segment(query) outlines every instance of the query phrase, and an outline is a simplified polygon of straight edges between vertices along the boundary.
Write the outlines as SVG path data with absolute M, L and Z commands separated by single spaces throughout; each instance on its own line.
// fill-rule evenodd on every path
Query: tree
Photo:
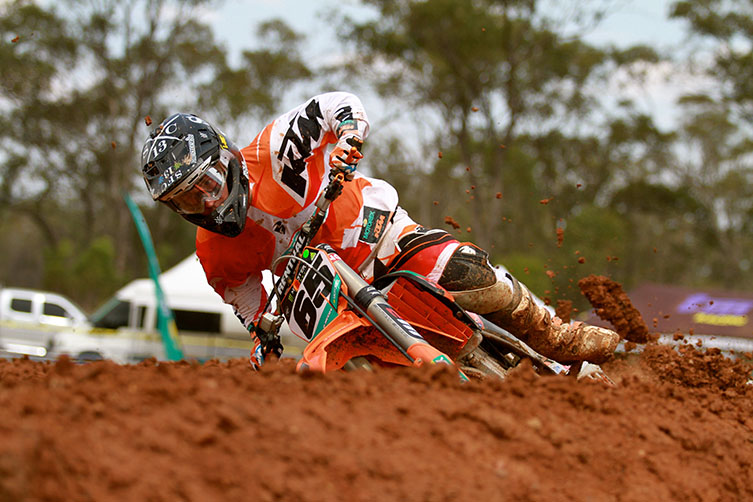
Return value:
M 539 263 L 556 251 L 557 224 L 597 201 L 607 205 L 610 195 L 624 183 L 624 160 L 631 155 L 631 168 L 667 147 L 648 144 L 640 153 L 626 153 L 642 139 L 648 138 L 652 123 L 622 109 L 608 111 L 599 92 L 615 69 L 641 62 L 656 63 L 660 57 L 648 47 L 622 49 L 594 47 L 561 29 L 573 20 L 560 11 L 548 16 L 544 11 L 549 4 L 530 0 L 457 2 L 453 0 L 413 1 L 373 0 L 365 2 L 379 10 L 379 19 L 355 24 L 347 38 L 357 44 L 365 63 L 360 66 L 382 96 L 401 95 L 409 105 L 403 124 L 430 125 L 434 135 L 421 151 L 422 168 L 414 168 L 410 193 L 427 195 L 404 202 L 417 214 L 430 216 L 426 224 L 442 225 L 444 216 L 451 215 L 461 226 L 454 231 L 490 250 L 499 261 L 522 252 L 535 253 Z M 644 138 L 622 137 L 601 133 L 617 129 L 622 122 L 625 133 L 640 133 L 643 124 Z M 604 13 L 578 6 L 576 16 L 591 21 Z
M 101 283 L 112 289 L 112 278 L 143 274 L 146 265 L 123 196 L 124 191 L 144 192 L 139 169 L 139 153 L 151 121 L 159 121 L 171 112 L 189 107 L 194 113 L 234 110 L 231 122 L 269 108 L 269 103 L 279 96 L 279 85 L 308 77 L 308 69 L 295 56 L 296 35 L 280 22 L 263 27 L 262 36 L 275 36 L 283 43 L 274 50 L 244 52 L 244 70 L 234 70 L 228 63 L 224 50 L 218 46 L 209 27 L 200 20 L 202 10 L 217 4 L 211 0 L 176 1 L 170 0 L 106 0 L 90 3 L 69 1 L 65 9 L 43 8 L 28 1 L 17 0 L 0 8 L 0 28 L 4 41 L 0 55 L 4 69 L 3 90 L 6 97 L 1 112 L 5 123 L 14 125 L 0 130 L 0 143 L 5 154 L 0 172 L 0 211 L 25 217 L 39 229 L 43 254 L 51 264 L 67 258 L 69 268 L 75 267 L 75 258 L 103 248 L 101 239 L 108 239 L 114 250 L 111 270 L 102 269 Z M 183 251 L 157 246 L 170 254 L 168 265 L 184 257 L 192 248 L 193 226 L 147 212 L 154 233 L 177 236 L 169 243 L 184 242 Z M 256 86 L 243 79 L 255 76 Z M 273 61 L 284 63 L 276 70 Z M 65 249 L 65 256 L 55 255 Z
M 717 0 L 690 1 L 673 2 L 670 16 L 686 21 L 692 36 L 702 44 L 693 63 L 708 80 L 708 91 L 685 95 L 679 100 L 684 113 L 680 129 L 681 168 L 679 176 L 692 192 L 711 212 L 710 218 L 713 223 L 711 244 L 705 254 L 701 274 L 706 280 L 731 288 L 743 288 L 753 277 L 748 251 L 753 243 L 750 237 L 750 217 L 753 212 L 753 192 L 750 188 L 753 181 L 753 146 L 751 122 L 753 117 L 753 6 L 748 2 L 729 2 Z

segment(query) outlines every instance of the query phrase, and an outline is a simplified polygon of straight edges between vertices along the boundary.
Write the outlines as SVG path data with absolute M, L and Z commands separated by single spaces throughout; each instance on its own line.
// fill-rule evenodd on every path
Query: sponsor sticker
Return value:
M 360 241 L 372 244 L 377 243 L 385 230 L 386 224 L 390 215 L 390 211 L 377 209 L 364 206 L 363 212 L 362 229 L 359 238 Z

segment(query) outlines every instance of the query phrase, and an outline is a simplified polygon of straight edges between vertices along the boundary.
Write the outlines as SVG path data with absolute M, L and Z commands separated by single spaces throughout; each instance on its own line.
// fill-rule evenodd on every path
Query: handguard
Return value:
M 262 356 L 265 358 L 272 354 L 278 358 L 282 356 L 283 348 L 279 334 L 279 330 L 283 320 L 283 316 L 276 316 L 270 313 L 265 313 L 260 319 L 254 328 L 254 332 L 260 342 Z

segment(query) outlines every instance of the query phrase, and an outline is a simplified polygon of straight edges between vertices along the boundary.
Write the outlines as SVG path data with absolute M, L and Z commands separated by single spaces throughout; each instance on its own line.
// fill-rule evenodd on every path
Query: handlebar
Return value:
M 330 205 L 342 192 L 343 185 L 347 179 L 342 171 L 331 170 L 330 175 L 330 180 L 317 201 L 315 211 L 294 236 L 291 246 L 285 254 L 301 255 L 304 248 L 310 244 L 323 223 Z M 274 314 L 269 314 L 271 302 L 276 297 L 281 299 L 293 283 L 296 270 L 295 260 L 289 260 L 282 274 L 275 283 L 264 308 L 262 317 L 256 327 L 255 333 L 264 346 L 270 344 L 277 334 L 281 320 L 277 321 L 280 316 L 281 302 L 276 307 Z M 354 150 L 359 155 L 361 154 L 354 147 L 347 158 L 351 158 Z

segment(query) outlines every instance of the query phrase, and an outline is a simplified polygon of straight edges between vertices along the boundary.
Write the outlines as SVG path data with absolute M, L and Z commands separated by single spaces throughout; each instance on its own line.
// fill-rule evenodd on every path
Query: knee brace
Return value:
M 483 288 L 493 285 L 497 280 L 495 273 L 488 260 L 488 253 L 475 245 L 467 243 L 459 246 L 451 256 L 438 282 L 441 286 L 450 291 L 460 291 Z
M 488 261 L 488 254 L 483 250 L 472 244 L 463 244 L 452 255 L 439 281 L 440 285 L 451 292 L 456 301 L 461 307 L 481 315 L 496 312 L 508 314 L 519 304 L 524 293 L 523 288 L 517 280 L 508 273 L 496 272 Z

